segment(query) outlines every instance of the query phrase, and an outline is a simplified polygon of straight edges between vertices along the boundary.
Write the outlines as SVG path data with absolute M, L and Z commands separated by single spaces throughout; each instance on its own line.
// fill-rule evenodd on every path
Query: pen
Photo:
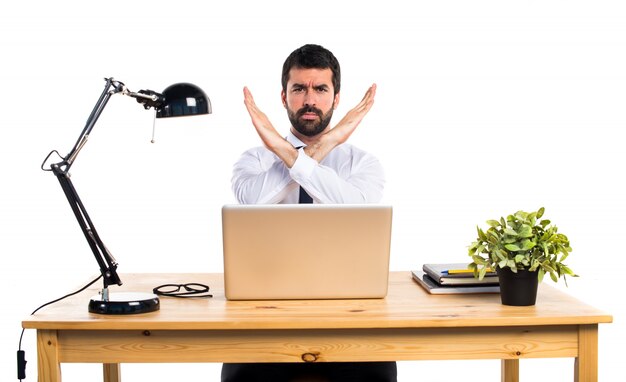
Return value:
M 448 269 L 450 270 L 446 270 L 442 271 L 442 273 L 447 274 L 462 274 L 473 273 L 473 270 L 471 269 Z M 487 272 L 492 272 L 492 270 L 491 269 L 487 269 Z
M 448 269 L 450 270 L 446 270 L 442 271 L 442 273 L 447 274 L 456 274 L 471 273 L 474 271 L 470 269 Z

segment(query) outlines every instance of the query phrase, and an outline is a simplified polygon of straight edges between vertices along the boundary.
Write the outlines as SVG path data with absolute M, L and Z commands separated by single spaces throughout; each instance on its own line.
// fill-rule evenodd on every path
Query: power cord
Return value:
M 25 330 L 24 327 L 21 332 L 17 354 L 17 377 L 19 381 L 21 381 L 26 378 L 26 366 L 25 351 L 21 350 L 22 345 L 22 341 Z M 47 306 L 60 301 L 64 299 L 77 294 L 83 291 L 95 283 L 102 278 L 102 274 L 95 279 L 80 289 L 76 291 L 54 300 L 46 303 L 40 306 L 33 311 L 30 315 L 34 315 L 38 311 L 43 308 Z

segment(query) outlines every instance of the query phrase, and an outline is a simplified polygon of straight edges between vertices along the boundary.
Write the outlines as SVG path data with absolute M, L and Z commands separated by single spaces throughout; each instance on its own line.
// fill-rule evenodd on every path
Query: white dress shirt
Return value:
M 252 148 L 244 153 L 234 166 L 232 182 L 233 191 L 240 204 L 297 204 L 299 200 L 299 189 L 300 185 L 312 198 L 314 203 L 333 204 L 343 204 L 376 203 L 381 200 L 384 183 L 384 173 L 381 165 L 375 157 L 349 144 L 345 143 L 335 148 L 319 163 L 305 154 L 303 148 L 299 149 L 298 157 L 290 170 L 274 153 L 263 147 Z M 295 148 L 306 145 L 290 132 L 286 138 Z

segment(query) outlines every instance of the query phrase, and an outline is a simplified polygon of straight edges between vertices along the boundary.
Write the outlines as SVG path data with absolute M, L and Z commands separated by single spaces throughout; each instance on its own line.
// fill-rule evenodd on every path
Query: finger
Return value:
M 373 103 L 376 90 L 377 86 L 374 83 L 366 92 L 363 98 L 355 108 L 359 112 L 370 109 Z
M 255 102 L 253 97 L 250 91 L 246 86 L 243 90 L 244 94 L 244 103 L 250 114 L 252 112 L 257 113 L 258 109 Z
M 369 89 L 368 91 L 369 95 L 368 93 L 369 98 L 374 99 L 376 93 L 377 87 L 376 83 L 374 83 Z
M 363 98 L 362 97 L 362 102 L 364 102 L 368 100 L 373 98 L 375 96 L 377 85 L 374 83 L 368 88 Z
M 244 86 L 243 90 L 244 96 L 244 102 L 250 102 L 254 103 L 252 95 L 250 91 L 247 87 Z
M 367 103 L 373 102 L 376 92 L 377 86 L 378 85 L 374 84 L 368 89 L 364 98 L 364 99 L 366 102 Z

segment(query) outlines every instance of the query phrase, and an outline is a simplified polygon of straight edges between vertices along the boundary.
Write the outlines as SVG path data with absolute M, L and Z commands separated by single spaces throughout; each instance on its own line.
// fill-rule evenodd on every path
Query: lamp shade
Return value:
M 210 100 L 203 90 L 196 86 L 190 83 L 177 83 L 166 88 L 162 93 L 164 100 L 161 106 L 156 109 L 156 118 L 178 117 L 182 116 L 206 114 L 211 114 L 212 110 Z

